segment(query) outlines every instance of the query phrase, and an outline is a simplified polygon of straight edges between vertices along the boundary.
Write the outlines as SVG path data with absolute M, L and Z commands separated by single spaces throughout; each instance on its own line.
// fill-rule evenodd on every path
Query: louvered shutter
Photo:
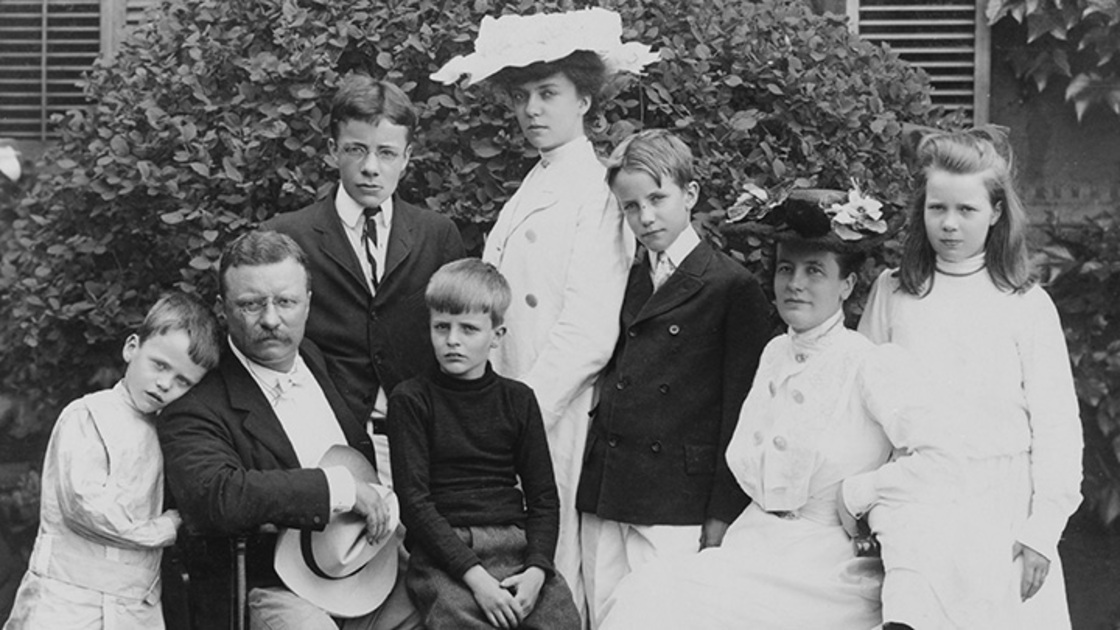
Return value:
M 126 12 L 127 16 L 126 21 L 128 29 L 133 29 L 143 22 L 145 18 L 145 14 L 150 8 L 159 4 L 159 0 L 127 0 Z
M 47 122 L 51 114 L 85 104 L 80 90 L 75 84 L 100 53 L 101 39 L 100 0 L 0 0 L 0 137 L 7 137 L 44 140 L 47 136 Z
M 990 34 L 984 14 L 983 3 L 942 0 L 919 2 L 900 0 L 847 0 L 847 9 L 853 31 L 868 41 L 887 44 L 903 59 L 924 69 L 930 75 L 933 101 L 948 108 L 964 110 L 975 123 L 987 123 L 990 82 Z

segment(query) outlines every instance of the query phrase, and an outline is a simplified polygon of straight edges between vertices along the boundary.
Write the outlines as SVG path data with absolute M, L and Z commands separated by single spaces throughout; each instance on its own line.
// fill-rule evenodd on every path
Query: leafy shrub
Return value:
M 1047 287 L 1060 312 L 1071 357 L 1086 437 L 1085 481 L 1083 490 L 1088 508 L 1096 512 L 1104 524 L 1113 524 L 1120 516 L 1120 299 L 1120 223 L 1114 214 L 1106 214 L 1072 226 L 1051 218 L 1045 230 L 1051 242 L 1044 250 L 1050 267 L 1058 273 Z
M 1014 71 L 1021 80 L 1032 82 L 1041 93 L 1051 80 L 1066 81 L 1066 100 L 1073 103 L 1079 120 L 1091 105 L 1104 105 L 1120 116 L 1120 0 L 991 0 L 987 7 L 987 15 L 990 23 L 1018 21 L 1019 43 L 1008 55 Z
M 119 374 L 119 343 L 160 290 L 174 285 L 209 296 L 220 246 L 232 235 L 274 214 L 303 206 L 337 178 L 326 152 L 327 102 L 342 72 L 356 68 L 401 84 L 421 110 L 420 134 L 401 194 L 455 218 L 473 250 L 530 165 L 533 158 L 500 94 L 432 83 L 427 76 L 452 56 L 470 50 L 482 15 L 569 9 L 587 2 L 540 1 L 362 0 L 166 0 L 111 63 L 95 66 L 84 86 L 91 105 L 57 121 L 61 139 L 47 154 L 12 223 L 15 248 L 5 251 L 0 276 L 2 318 L 11 324 L 0 332 L 0 390 L 24 393 L 52 418 L 61 404 L 86 390 L 109 385 Z M 677 130 L 699 156 L 705 218 L 715 225 L 748 177 L 765 186 L 794 181 L 803 186 L 847 188 L 851 177 L 880 199 L 901 201 L 907 176 L 897 157 L 902 122 L 933 123 L 925 77 L 886 52 L 852 37 L 840 18 L 813 16 L 804 4 L 791 0 L 748 3 L 737 0 L 609 0 L 599 3 L 622 13 L 627 38 L 651 43 L 664 57 L 643 78 L 620 81 L 593 128 L 593 139 L 604 149 L 637 127 L 660 126 Z M 753 266 L 762 261 L 752 243 L 728 232 L 729 244 Z

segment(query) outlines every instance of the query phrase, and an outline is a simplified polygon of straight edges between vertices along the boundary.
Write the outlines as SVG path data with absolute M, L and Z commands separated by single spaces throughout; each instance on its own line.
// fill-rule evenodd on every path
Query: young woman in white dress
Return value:
M 853 515 L 869 514 L 872 529 L 877 530 L 887 567 L 925 573 L 929 557 L 898 554 L 899 548 L 912 549 L 908 541 L 925 538 L 937 521 L 914 516 L 936 513 L 937 502 L 954 484 L 957 468 L 948 453 L 957 448 L 934 390 L 908 353 L 891 345 L 876 346 L 857 332 L 844 328 L 842 305 L 853 290 L 863 255 L 831 233 L 820 235 L 805 228 L 776 244 L 774 287 L 777 309 L 790 331 L 772 340 L 765 349 L 726 456 L 731 472 L 753 501 L 729 528 L 721 546 L 692 556 L 649 564 L 623 580 L 608 606 L 602 630 L 702 628 L 736 630 L 827 628 L 831 630 L 869 630 L 880 625 L 880 590 L 884 572 L 878 558 L 857 557 L 845 525 L 852 527 Z M 799 216 L 825 213 L 818 205 L 789 202 L 771 212 Z
M 1027 223 L 1023 207 L 1012 185 L 1012 158 L 1004 133 L 995 129 L 926 136 L 917 151 L 922 180 L 911 214 L 900 270 L 884 271 L 875 284 L 858 329 L 873 341 L 897 343 L 915 354 L 936 377 L 966 425 L 969 463 L 961 498 L 969 500 L 968 508 L 947 524 L 961 529 L 957 553 L 962 565 L 959 598 L 941 598 L 952 627 L 1061 630 L 1071 628 L 1057 543 L 1068 518 L 1080 503 L 1082 433 L 1068 354 L 1057 311 L 1047 294 L 1030 279 L 1025 234 Z
M 594 381 L 609 359 L 617 339 L 619 315 L 634 247 L 634 237 L 628 230 L 606 183 L 606 170 L 586 135 L 585 126 L 607 78 L 618 71 L 637 72 L 658 57 L 643 44 L 621 42 L 621 20 L 618 14 L 601 8 L 563 13 L 483 18 L 473 54 L 453 59 L 432 77 L 449 83 L 469 74 L 468 85 L 488 78 L 507 92 L 523 134 L 542 156 L 501 211 L 484 247 L 483 259 L 497 267 L 510 284 L 514 298 L 506 316 L 507 336 L 492 358 L 496 373 L 528 383 L 537 396 L 548 437 L 562 507 L 555 565 L 570 586 L 578 607 L 584 608 L 584 591 L 580 574 L 579 520 L 574 503 L 592 404 Z

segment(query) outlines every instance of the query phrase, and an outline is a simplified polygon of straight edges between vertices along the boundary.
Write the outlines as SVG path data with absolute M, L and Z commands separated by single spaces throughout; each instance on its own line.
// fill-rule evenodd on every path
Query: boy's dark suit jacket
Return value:
M 740 408 L 752 382 L 760 354 L 771 335 L 769 304 L 756 281 L 740 264 L 701 241 L 657 292 L 653 294 L 648 256 L 642 251 L 630 274 L 621 315 L 621 336 L 602 378 L 600 400 L 592 419 L 577 496 L 577 509 L 607 519 L 637 524 L 694 525 L 713 517 L 730 523 L 749 502 L 729 472 L 723 455 L 736 424 Z
M 305 335 L 322 349 L 336 384 L 356 418 L 366 419 L 376 400 L 379 384 L 388 393 L 401 381 L 435 366 L 428 325 L 429 317 L 423 294 L 430 276 L 445 263 L 465 257 L 465 252 L 459 232 L 451 219 L 394 198 L 394 208 L 383 278 L 373 296 L 333 203 L 337 188 L 327 197 L 301 210 L 273 217 L 260 227 L 287 234 L 299 244 L 308 257 L 312 278 L 312 302 Z
M 185 521 L 178 544 L 190 575 L 190 602 L 196 603 L 194 627 L 222 627 L 228 613 L 231 574 L 230 536 L 250 532 L 247 567 L 249 587 L 281 585 L 272 565 L 276 534 L 257 534 L 262 525 L 321 530 L 329 520 L 331 510 L 328 483 L 322 470 L 301 467 L 296 453 L 265 395 L 237 357 L 227 348 L 218 365 L 200 383 L 161 413 L 157 426 L 165 462 L 165 474 L 171 497 Z M 373 447 L 362 423 L 355 419 L 328 375 L 323 355 L 314 344 L 304 339 L 299 352 L 334 410 L 335 419 L 324 418 L 324 422 L 337 421 L 350 445 L 374 462 Z

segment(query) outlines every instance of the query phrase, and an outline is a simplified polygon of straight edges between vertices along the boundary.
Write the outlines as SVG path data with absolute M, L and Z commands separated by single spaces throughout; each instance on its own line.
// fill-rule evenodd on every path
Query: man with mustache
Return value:
M 329 151 L 339 171 L 339 184 L 327 196 L 306 208 L 272 218 L 261 227 L 289 235 L 305 250 L 316 285 L 307 326 L 307 336 L 321 348 L 337 387 L 354 415 L 366 425 L 373 437 L 379 477 L 384 485 L 391 485 L 386 428 L 387 396 L 399 382 L 435 367 L 427 325 L 428 315 L 423 296 L 429 277 L 444 264 L 466 255 L 459 233 L 451 219 L 401 200 L 395 191 L 410 162 L 417 114 L 407 95 L 397 85 L 355 73 L 343 79 L 331 103 Z
M 277 527 L 321 531 L 335 514 L 352 512 L 364 518 L 366 536 L 372 543 L 393 535 L 389 502 L 374 486 L 358 482 L 346 467 L 316 467 L 331 446 L 348 445 L 373 461 L 373 447 L 362 422 L 353 415 L 328 374 L 323 354 L 304 336 L 312 295 L 307 257 L 294 240 L 277 232 L 253 231 L 234 239 L 223 252 L 219 269 L 219 305 L 228 330 L 228 343 L 217 367 L 186 396 L 166 408 L 158 426 L 168 484 L 188 532 L 185 559 L 191 572 L 191 599 L 201 604 L 195 627 L 212 628 L 227 626 L 222 603 L 228 600 L 229 536 L 251 533 L 246 554 L 250 627 L 333 630 L 338 627 L 328 612 L 286 588 L 274 569 L 275 532 Z M 383 602 L 369 602 L 372 613 L 345 622 L 344 628 L 414 628 L 421 624 L 401 580 Z

